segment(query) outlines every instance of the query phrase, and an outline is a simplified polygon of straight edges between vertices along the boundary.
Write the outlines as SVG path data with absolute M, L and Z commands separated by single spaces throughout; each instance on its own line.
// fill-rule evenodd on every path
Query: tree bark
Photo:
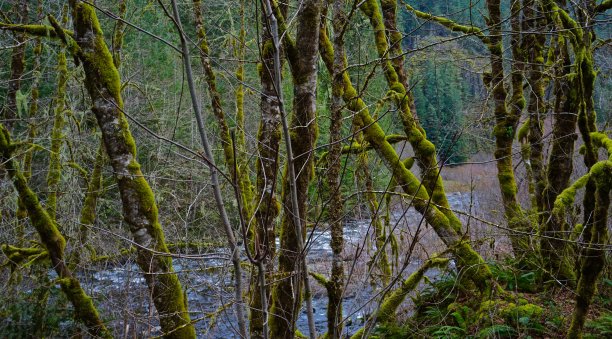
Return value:
M 77 55 L 78 59 L 82 62 L 85 73 L 85 84 L 92 101 L 92 110 L 100 127 L 106 150 L 117 181 L 122 201 L 124 218 L 138 247 L 137 262 L 143 272 L 155 306 L 159 314 L 161 329 L 168 338 L 195 338 L 195 330 L 188 314 L 186 297 L 172 265 L 172 259 L 168 256 L 153 255 L 149 248 L 157 252 L 168 253 L 162 227 L 159 222 L 158 211 L 153 192 L 143 175 L 136 157 L 136 146 L 123 111 L 120 78 L 105 41 L 94 8 L 85 2 L 72 0 L 71 4 L 74 29 L 74 38 L 79 49 Z
M 330 279 L 327 285 L 328 300 L 327 317 L 327 338 L 332 339 L 340 339 L 343 331 L 342 314 L 342 305 L 344 286 L 344 267 L 341 255 L 344 246 L 343 231 L 344 208 L 341 191 L 342 145 L 342 138 L 341 134 L 343 122 L 342 81 L 344 43 L 342 31 L 346 21 L 342 0 L 334 0 L 333 5 L 334 44 L 335 50 L 332 77 L 332 93 L 331 114 L 329 132 L 329 146 L 327 173 L 327 181 L 330 198 L 328 215 L 331 235 L 332 263 Z
M 47 189 L 48 193 L 46 198 L 46 208 L 51 218 L 56 219 L 57 200 L 59 187 L 61 179 L 61 150 L 64 140 L 63 130 L 65 121 L 63 116 L 66 112 L 66 91 L 68 79 L 68 72 L 65 51 L 63 46 L 58 54 L 57 77 L 57 89 L 54 104 L 54 120 L 51 135 L 51 141 L 49 161 L 47 177 Z M 62 20 L 63 24 L 67 24 L 67 12 Z M 63 10 L 68 11 L 67 7 Z
M 273 289 L 270 325 L 271 338 L 288 338 L 293 336 L 298 313 L 301 305 L 301 290 L 303 286 L 309 327 L 310 339 L 316 338 L 306 255 L 303 251 L 307 210 L 308 186 L 312 178 L 314 157 L 313 151 L 317 135 L 316 122 L 316 97 L 319 26 L 322 5 L 320 0 L 307 0 L 302 3 L 297 19 L 296 51 L 301 51 L 289 59 L 293 77 L 294 93 L 293 108 L 294 112 L 291 122 L 291 131 L 287 125 L 281 100 L 280 112 L 288 158 L 283 185 L 283 201 L 284 213 L 281 226 L 281 247 L 279 255 L 279 272 L 289 277 L 280 281 Z M 281 90 L 280 85 L 280 61 L 278 56 L 280 43 L 274 32 L 275 28 L 271 28 L 276 55 L 275 62 L 275 86 L 278 94 Z M 272 14 L 271 2 L 266 2 L 267 14 Z M 275 23 L 271 27 L 277 27 Z
M 566 37 L 558 36 L 556 51 L 560 65 L 555 68 L 556 79 L 554 85 L 557 95 L 553 109 L 554 121 L 552 136 L 552 145 L 548 161 L 546 176 L 547 185 L 543 192 L 544 208 L 540 232 L 544 237 L 540 241 L 540 249 L 545 267 L 559 281 L 571 283 L 575 278 L 567 252 L 567 244 L 564 240 L 569 238 L 567 226 L 563 218 L 559 218 L 552 213 L 557 196 L 568 187 L 573 168 L 574 147 L 576 138 L 577 113 L 572 112 L 570 93 L 571 82 L 566 80 L 570 70 L 570 60 Z

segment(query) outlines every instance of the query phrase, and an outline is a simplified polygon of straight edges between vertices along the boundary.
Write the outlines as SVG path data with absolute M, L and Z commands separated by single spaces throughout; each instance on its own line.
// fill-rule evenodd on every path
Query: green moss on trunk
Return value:
M 293 76 L 293 114 L 290 127 L 291 148 L 293 152 L 293 169 L 296 176 L 296 183 L 291 183 L 289 169 L 286 165 L 283 183 L 283 214 L 280 233 L 279 272 L 294 275 L 292 279 L 283 279 L 273 288 L 270 324 L 270 338 L 288 338 L 293 335 L 297 316 L 301 303 L 303 282 L 307 279 L 304 263 L 306 259 L 302 249 L 306 228 L 308 192 L 308 186 L 314 174 L 314 157 L 311 153 L 314 148 L 318 134 L 316 118 L 317 69 L 318 53 L 318 32 L 322 2 L 318 0 L 304 1 L 298 16 L 296 46 L 300 53 L 288 58 Z M 291 196 L 293 189 L 297 194 L 297 206 L 295 206 Z M 297 208 L 300 220 L 296 220 L 294 209 Z
M 533 207 L 538 211 L 542 211 L 544 207 L 543 196 L 543 191 L 546 185 L 546 180 L 543 156 L 544 145 L 543 142 L 543 125 L 547 107 L 544 93 L 545 89 L 545 80 L 543 75 L 544 53 L 544 46 L 546 39 L 544 33 L 545 25 L 543 16 L 539 14 L 543 11 L 538 2 L 531 0 L 523 1 L 523 14 L 524 16 L 522 28 L 523 36 L 523 49 L 527 56 L 528 68 L 528 82 L 531 88 L 527 110 L 529 117 L 529 133 L 528 137 L 530 150 L 529 155 L 529 162 L 534 181 L 533 185 L 535 189 L 534 195 L 536 204 Z
M 399 287 L 388 294 L 384 297 L 380 304 L 380 306 L 373 315 L 368 318 L 366 325 L 351 336 L 351 339 L 360 339 L 365 338 L 366 329 L 373 327 L 376 323 L 382 323 L 393 322 L 398 308 L 403 302 L 411 291 L 415 289 L 420 281 L 422 280 L 426 271 L 432 268 L 444 268 L 448 263 L 448 259 L 442 258 L 434 258 L 428 260 L 416 271 L 409 276 L 406 280 L 402 281 Z
M 171 257 L 155 255 L 147 249 L 151 248 L 156 252 L 169 253 L 164 238 L 163 230 L 159 222 L 157 205 L 152 191 L 141 171 L 136 158 L 136 146 L 123 111 L 123 103 L 120 91 L 121 87 L 120 77 L 104 39 L 94 8 L 85 2 L 73 0 L 71 4 L 73 21 L 75 29 L 75 40 L 79 48 L 77 56 L 82 63 L 85 74 L 85 84 L 93 104 L 92 110 L 101 129 L 106 150 L 117 181 L 122 201 L 124 219 L 129 227 L 135 242 L 142 246 L 138 248 L 137 262 L 143 272 L 155 306 L 159 314 L 161 328 L 168 338 L 195 338 L 195 330 L 187 311 L 186 300 L 180 283 L 173 269 Z
M 328 214 L 331 234 L 332 263 L 330 279 L 326 285 L 328 296 L 327 319 L 327 339 L 340 339 L 343 333 L 342 312 L 342 304 L 345 280 L 343 260 L 341 256 L 344 246 L 343 230 L 344 226 L 344 205 L 341 190 L 342 144 L 343 111 L 342 96 L 342 77 L 344 48 L 341 33 L 344 22 L 343 19 L 344 1 L 336 0 L 333 4 L 333 23 L 335 31 L 334 43 L 336 47 L 334 58 L 334 68 L 332 74 L 332 93 L 331 112 L 329 131 L 329 153 L 327 159 L 327 181 L 329 193 L 329 210 Z
M 608 212 L 610 205 L 610 192 L 612 188 L 612 160 L 598 162 L 591 168 L 591 178 L 596 184 L 595 199 L 596 203 L 593 218 L 593 228 L 592 235 L 584 255 L 582 259 L 580 279 L 578 283 L 577 290 L 576 303 L 570 328 L 567 335 L 568 338 L 581 338 L 584 325 L 591 304 L 596 291 L 597 282 L 604 268 L 606 259 L 606 247 L 609 238 L 608 229 L 609 219 Z
M 364 139 L 372 145 L 387 168 L 396 179 L 398 183 L 407 194 L 415 197 L 414 205 L 418 212 L 422 214 L 444 243 L 452 250 L 459 263 L 463 267 L 469 267 L 469 276 L 482 290 L 486 295 L 490 289 L 490 283 L 491 273 L 484 261 L 474 250 L 468 242 L 462 240 L 446 215 L 435 206 L 428 203 L 430 199 L 429 195 L 418 180 L 405 166 L 395 151 L 392 145 L 387 142 L 385 134 L 377 122 L 373 120 L 369 113 L 369 109 L 362 99 L 357 96 L 357 92 L 353 86 L 346 70 L 342 76 L 343 98 L 349 110 L 356 112 L 355 123 L 363 129 Z M 334 50 L 325 29 L 320 29 L 320 53 L 328 69 L 333 70 Z M 346 55 L 344 63 L 346 66 Z
M 8 132 L 4 126 L 0 124 L 0 160 L 4 165 L 22 202 L 27 210 L 31 222 L 38 234 L 51 262 L 53 268 L 59 276 L 59 282 L 63 291 L 75 309 L 74 317 L 85 325 L 92 336 L 97 337 L 110 338 L 111 334 L 106 328 L 91 300 L 82 289 L 79 283 L 65 263 L 64 258 L 64 252 L 66 245 L 66 241 L 60 231 L 56 222 L 41 205 L 36 194 L 29 187 L 26 180 L 13 159 L 13 151 L 15 147 L 12 143 Z
M 55 103 L 54 112 L 54 121 L 51 133 L 51 143 L 49 161 L 49 165 L 47 177 L 47 188 L 48 192 L 47 196 L 46 205 L 47 211 L 52 218 L 55 218 L 57 206 L 57 199 L 60 181 L 61 181 L 61 149 L 64 139 L 63 133 L 64 121 L 64 116 L 66 109 L 66 91 L 68 76 L 68 72 L 65 53 L 63 50 L 58 53 L 58 62 L 57 71 L 58 75 L 57 84 L 57 90 L 54 102 Z
M 393 97 L 402 121 L 405 133 L 415 153 L 415 157 L 422 172 L 422 185 L 431 197 L 433 202 L 441 206 L 449 207 L 445 193 L 436 153 L 435 145 L 427 139 L 422 129 L 417 123 L 410 109 L 409 95 L 405 86 L 401 81 L 397 71 L 388 57 L 389 51 L 395 48 L 389 46 L 385 32 L 386 28 L 382 18 L 381 11 L 376 0 L 367 0 L 360 6 L 361 10 L 369 19 L 374 32 L 374 38 L 378 55 L 383 61 L 383 68 L 389 89 L 395 93 Z M 461 231 L 461 223 L 454 213 L 448 209 L 442 211 L 456 232 Z M 392 29 L 393 25 L 387 22 L 387 27 Z M 388 16 L 387 21 L 392 19 Z
M 265 24 L 261 34 L 262 45 L 261 58 L 258 66 L 261 86 L 260 107 L 261 115 L 257 137 L 257 151 L 260 156 L 256 163 L 256 196 L 258 200 L 252 203 L 259 208 L 255 208 L 256 232 L 262 244 L 262 249 L 268 251 L 270 258 L 275 257 L 276 250 L 275 246 L 277 217 L 280 213 L 280 206 L 276 192 L 279 164 L 279 150 L 281 134 L 280 127 L 281 123 L 280 117 L 279 99 L 274 86 L 273 72 L 274 68 L 272 38 L 268 28 Z M 249 329 L 251 337 L 257 339 L 263 338 L 264 322 L 262 307 L 260 288 L 253 286 L 253 293 L 250 304 Z M 267 272 L 272 272 L 274 268 L 273 260 L 268 260 L 267 265 Z M 270 289 L 267 287 L 265 298 L 270 299 Z M 262 8 L 262 22 L 267 19 Z

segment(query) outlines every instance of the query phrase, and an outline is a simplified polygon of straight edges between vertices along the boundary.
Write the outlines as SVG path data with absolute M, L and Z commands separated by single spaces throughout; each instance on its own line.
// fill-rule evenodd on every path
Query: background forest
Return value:
M 612 83 L 611 0 L 346 0 L 252 1 L 100 0 L 94 1 L 0 0 L 0 337 L 331 338 L 468 338 L 607 337 L 612 335 L 612 296 L 610 192 L 612 188 L 612 142 L 610 132 Z

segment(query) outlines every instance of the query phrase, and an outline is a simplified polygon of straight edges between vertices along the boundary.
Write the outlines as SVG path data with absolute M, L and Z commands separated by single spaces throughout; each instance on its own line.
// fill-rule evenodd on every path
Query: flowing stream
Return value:
M 201 259 L 178 258 L 174 259 L 174 266 L 187 293 L 192 320 L 197 319 L 196 326 L 199 337 L 224 339 L 237 337 L 237 326 L 231 302 L 233 298 L 230 264 L 227 260 L 218 256 L 227 256 L 227 250 L 220 248 L 213 252 L 220 254 L 203 255 Z M 81 278 L 88 293 L 94 297 L 103 315 L 111 314 L 110 324 L 116 331 L 147 336 L 160 335 L 159 327 L 149 325 L 155 317 L 144 279 L 135 263 L 127 263 L 123 265 L 92 268 L 92 272 L 81 272 Z M 343 300 L 345 332 L 353 333 L 362 326 L 365 319 L 377 304 L 375 292 L 370 284 L 369 279 L 355 276 L 358 282 L 350 287 Z M 316 229 L 309 234 L 308 249 L 308 260 L 314 271 L 327 275 L 332 252 L 329 244 L 331 237 L 329 230 L 323 229 Z M 344 235 L 348 254 L 363 244 L 368 234 L 372 234 L 370 220 L 352 220 L 345 222 Z M 320 335 L 326 331 L 326 317 L 327 297 L 324 290 L 311 278 L 314 289 L 313 304 L 317 330 Z M 449 193 L 448 197 L 451 208 L 468 212 L 471 200 L 469 194 L 459 193 Z M 412 258 L 403 273 L 404 278 L 418 269 L 422 261 Z M 302 308 L 297 323 L 298 329 L 303 333 L 307 333 L 306 311 Z M 414 219 L 416 213 L 412 210 L 407 213 L 398 210 L 392 214 L 391 220 L 392 224 L 405 218 L 405 214 L 412 214 Z M 427 274 L 430 279 L 435 279 L 441 272 L 431 269 Z M 366 259 L 356 262 L 356 266 L 366 265 Z M 244 279 L 246 285 L 251 278 L 245 274 Z M 347 261 L 346 266 L 350 266 L 352 261 Z

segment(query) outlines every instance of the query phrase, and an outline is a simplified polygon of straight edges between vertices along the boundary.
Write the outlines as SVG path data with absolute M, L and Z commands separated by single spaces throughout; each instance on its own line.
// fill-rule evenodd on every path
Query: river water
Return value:
M 192 319 L 199 319 L 196 324 L 198 337 L 207 338 L 224 339 L 237 337 L 237 326 L 231 303 L 233 299 L 231 266 L 229 261 L 218 256 L 227 256 L 223 249 L 218 249 L 197 259 L 181 258 L 174 259 L 174 266 L 183 285 L 186 289 Z M 152 324 L 156 324 L 154 309 L 151 305 L 144 279 L 135 263 L 128 262 L 121 265 L 92 268 L 91 272 L 84 271 L 79 274 L 88 293 L 92 295 L 109 324 L 117 334 L 124 334 L 149 337 L 161 334 L 158 327 Z M 367 316 L 377 304 L 376 291 L 370 284 L 367 276 L 355 274 L 343 301 L 345 331 L 350 334 L 359 329 Z M 310 233 L 308 259 L 315 271 L 327 275 L 331 258 L 331 249 L 329 244 L 331 237 L 329 230 L 316 229 Z M 370 220 L 351 220 L 345 222 L 344 235 L 347 246 L 347 255 L 364 244 L 364 239 L 372 233 Z M 314 291 L 313 305 L 317 330 L 319 334 L 325 332 L 327 299 L 324 290 L 311 279 Z M 452 209 L 467 211 L 471 201 L 469 194 L 451 193 L 447 196 Z M 415 258 L 409 261 L 402 275 L 406 277 L 418 268 L 422 261 Z M 297 324 L 302 333 L 307 333 L 306 313 L 302 307 Z M 402 211 L 397 211 L 392 214 L 392 223 L 400 222 L 407 217 Z M 441 273 L 435 270 L 426 273 L 431 280 Z M 365 259 L 356 261 L 356 267 L 366 265 Z M 244 280 L 247 286 L 249 277 L 245 275 Z M 408 212 L 415 218 L 415 212 Z

